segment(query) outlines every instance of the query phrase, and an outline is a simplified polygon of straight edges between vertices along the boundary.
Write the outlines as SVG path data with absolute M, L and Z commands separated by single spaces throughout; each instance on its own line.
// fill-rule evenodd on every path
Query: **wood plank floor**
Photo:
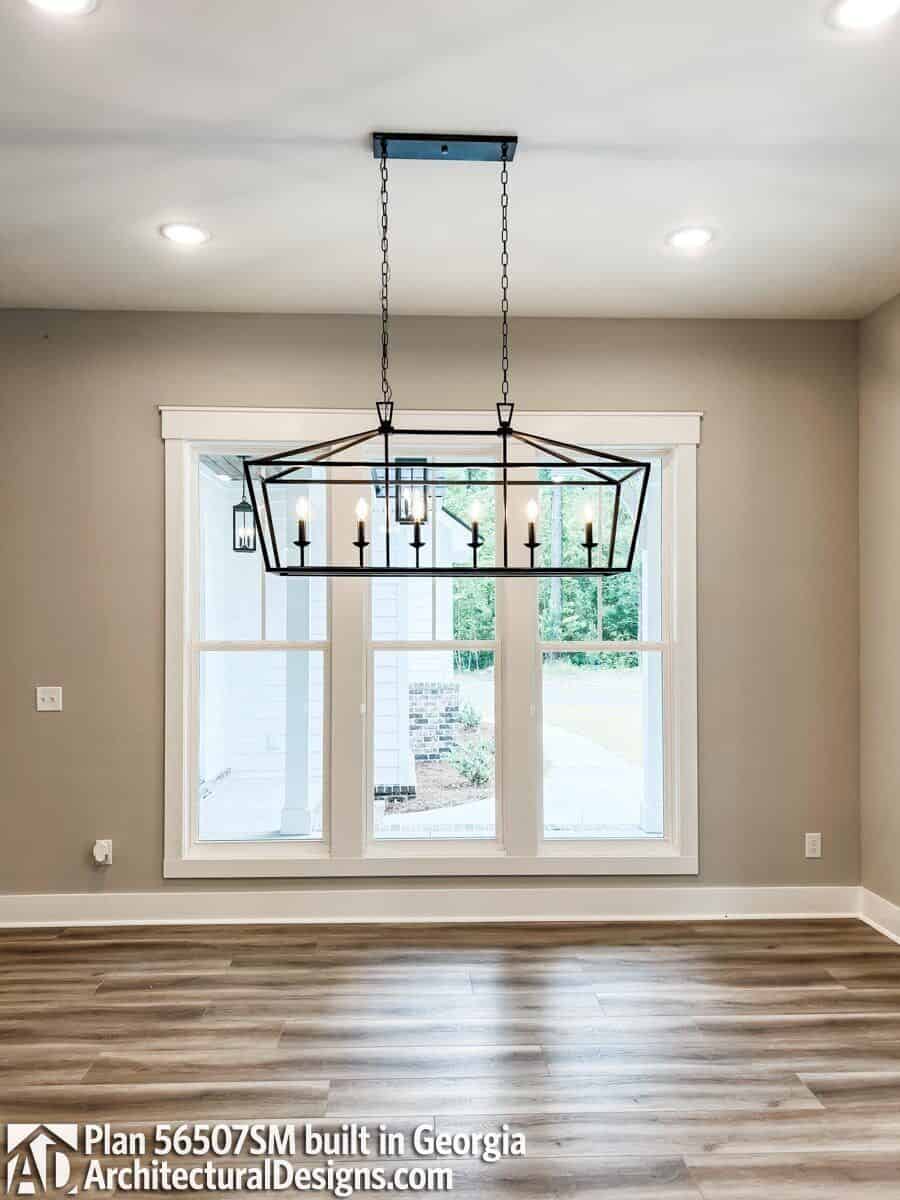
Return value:
M 431 1119 L 440 1132 L 495 1130 L 504 1122 L 527 1136 L 528 1157 L 492 1164 L 453 1158 L 454 1194 L 488 1200 L 620 1197 L 636 1200 L 857 1200 L 900 1196 L 900 948 L 856 920 L 682 924 L 394 927 L 222 926 L 0 931 L 0 1122 L 91 1121 L 144 1130 L 158 1121 L 288 1120 L 332 1127 L 349 1120 L 407 1129 Z

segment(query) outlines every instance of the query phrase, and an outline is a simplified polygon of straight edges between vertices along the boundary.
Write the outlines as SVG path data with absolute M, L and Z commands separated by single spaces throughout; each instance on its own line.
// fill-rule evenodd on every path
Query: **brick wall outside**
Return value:
M 409 685 L 410 746 L 416 761 L 437 761 L 448 758 L 456 741 L 460 720 L 458 683 L 423 683 Z

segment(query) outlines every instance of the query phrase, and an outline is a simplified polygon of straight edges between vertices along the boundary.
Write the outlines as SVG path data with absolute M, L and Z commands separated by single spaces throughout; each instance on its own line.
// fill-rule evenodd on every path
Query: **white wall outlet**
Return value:
M 93 856 L 94 860 L 97 865 L 112 865 L 113 844 L 111 839 L 97 839 L 93 846 Z
M 40 712 L 58 712 L 63 710 L 62 686 L 37 686 L 35 690 L 35 702 L 36 710 Z
M 807 832 L 805 835 L 805 856 L 808 858 L 822 858 L 822 834 L 819 832 Z

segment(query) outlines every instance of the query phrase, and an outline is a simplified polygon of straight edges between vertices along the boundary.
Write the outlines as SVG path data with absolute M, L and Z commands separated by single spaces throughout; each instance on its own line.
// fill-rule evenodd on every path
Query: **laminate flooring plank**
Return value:
M 329 1081 L 302 1080 L 276 1081 L 262 1081 L 153 1083 L 53 1085 L 4 1087 L 0 1096 L 0 1120 L 24 1122 L 64 1121 L 121 1123 L 127 1121 L 189 1121 L 236 1120 L 251 1121 L 319 1117 L 325 1114 Z
M 832 988 L 766 988 L 723 991 L 705 999 L 700 1010 L 704 1016 L 757 1015 L 827 1014 L 832 1013 L 900 1015 L 900 990 L 850 988 L 842 985 Z M 693 996 L 661 995 L 657 990 L 642 996 L 623 996 L 619 994 L 598 993 L 598 1002 L 607 1016 L 649 1015 L 672 1016 L 698 1013 L 698 1006 Z
M 893 1153 L 854 1153 L 803 1155 L 761 1155 L 742 1157 L 720 1156 L 692 1156 L 687 1159 L 688 1172 L 700 1189 L 704 1200 L 895 1200 L 900 1193 L 900 1151 Z
M 688 1034 L 700 1036 L 693 1021 L 682 1018 L 652 1018 L 633 1020 L 604 1018 L 598 1009 L 595 1014 L 559 1015 L 533 1014 L 521 1017 L 499 1016 L 451 1019 L 406 1018 L 373 1013 L 364 1025 L 346 1021 L 336 1022 L 329 1017 L 288 1020 L 284 1026 L 281 1045 L 295 1049 L 312 1047 L 351 1046 L 378 1048 L 413 1045 L 448 1048 L 477 1045 L 607 1043 L 631 1039 L 638 1043 L 647 1036 L 679 1039 Z
M 369 1079 L 332 1079 L 327 1115 L 345 1118 L 358 1111 L 405 1112 L 433 1109 L 438 1115 L 465 1117 L 502 1111 L 511 1116 L 535 1113 L 662 1111 L 718 1112 L 724 1108 L 765 1112 L 783 1109 L 822 1109 L 822 1101 L 794 1074 L 763 1071 L 752 1072 L 691 1067 L 673 1069 L 653 1068 L 634 1072 L 621 1068 L 588 1076 L 527 1075 L 510 1079 L 487 1077 L 450 1077 L 442 1080 L 438 1089 L 431 1080 L 392 1077 Z
M 538 1157 L 597 1156 L 627 1146 L 629 1153 L 658 1156 L 724 1153 L 734 1155 L 785 1153 L 811 1154 L 861 1151 L 895 1154 L 900 1150 L 900 1111 L 881 1113 L 851 1110 L 813 1110 L 752 1113 L 724 1108 L 717 1113 L 671 1112 L 531 1114 L 480 1116 L 471 1128 L 496 1131 L 504 1123 L 524 1134 L 531 1153 Z M 438 1117 L 438 1130 L 452 1130 L 454 1118 Z
M 873 1109 L 877 1111 L 900 1110 L 900 1064 L 895 1070 L 858 1071 L 846 1070 L 829 1073 L 803 1073 L 802 1081 L 826 1108 L 855 1109 Z
M 702 1194 L 681 1157 L 655 1158 L 622 1157 L 593 1159 L 529 1159 L 509 1159 L 493 1164 L 452 1161 L 454 1196 L 470 1197 L 474 1200 L 614 1200 L 618 1196 L 623 1200 L 703 1200 Z
M 545 1062 L 538 1046 L 469 1046 L 450 1049 L 422 1046 L 381 1049 L 342 1049 L 302 1051 L 282 1050 L 258 1053 L 230 1050 L 215 1054 L 199 1052 L 186 1054 L 158 1051 L 129 1055 L 107 1052 L 98 1057 L 85 1078 L 86 1083 L 156 1082 L 186 1080 L 249 1080 L 383 1076 L 387 1074 L 416 1077 L 423 1074 L 438 1080 L 453 1074 L 500 1076 L 542 1072 Z

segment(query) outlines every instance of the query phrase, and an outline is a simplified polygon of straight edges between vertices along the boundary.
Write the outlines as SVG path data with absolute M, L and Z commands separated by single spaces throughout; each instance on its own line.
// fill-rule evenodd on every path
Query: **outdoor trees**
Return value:
M 546 641 L 636 640 L 639 636 L 640 612 L 640 564 L 631 573 L 603 578 L 577 577 L 540 580 L 539 607 L 541 638 Z M 579 490 L 547 486 L 541 489 L 540 533 L 542 562 L 576 563 L 583 559 L 584 518 L 585 495 Z M 454 637 L 463 640 L 492 640 L 495 627 L 495 580 L 463 578 L 453 580 Z M 480 531 L 485 540 L 481 553 L 488 562 L 494 556 L 496 541 L 496 488 L 485 481 L 485 472 L 471 471 L 468 479 L 448 488 L 444 498 L 444 510 L 468 525 L 470 507 L 476 499 L 481 507 Z M 458 650 L 458 665 L 463 669 L 477 669 L 477 656 Z M 578 656 L 573 656 L 573 665 L 577 665 Z

